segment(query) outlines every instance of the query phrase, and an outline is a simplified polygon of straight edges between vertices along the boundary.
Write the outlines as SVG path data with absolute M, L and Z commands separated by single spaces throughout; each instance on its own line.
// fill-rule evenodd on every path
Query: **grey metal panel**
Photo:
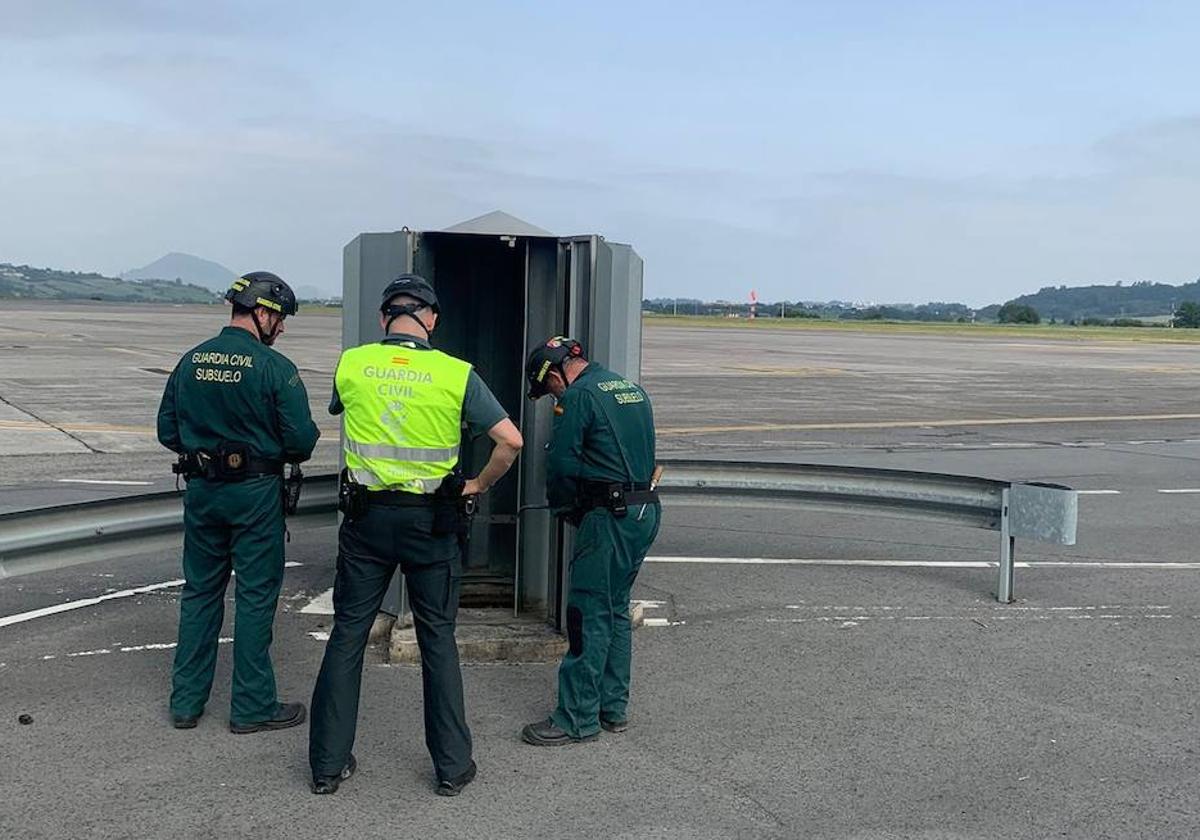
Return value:
M 1010 534 L 1014 537 L 1024 537 L 1046 542 L 1054 542 L 1065 545 L 1075 545 L 1076 539 L 1078 512 L 1078 491 L 1059 485 L 1030 483 L 1012 485 L 1009 498 Z
M 591 343 L 588 354 L 601 364 L 635 381 L 640 380 L 641 339 L 642 260 L 629 245 L 601 241 L 597 243 L 596 276 L 592 284 Z
M 414 235 L 408 231 L 360 234 L 343 249 L 343 349 L 377 340 L 383 336 L 379 323 L 379 302 L 386 285 L 399 274 L 412 271 Z
M 552 401 L 545 399 L 535 402 L 521 399 L 520 427 L 525 443 L 519 463 L 522 513 L 518 521 L 520 550 L 517 571 L 516 606 L 517 610 L 543 613 L 551 624 L 556 622 L 556 574 L 559 552 L 556 524 L 547 510 L 535 508 L 546 502 L 546 447 L 550 439 L 553 416 Z M 565 331 L 566 286 L 561 280 L 565 267 L 565 257 L 557 241 L 529 240 L 526 277 L 523 368 L 524 359 L 528 352 L 551 336 Z
M 567 255 L 566 276 L 564 281 L 566 288 L 566 334 L 583 342 L 585 349 L 590 352 L 591 338 L 592 285 L 594 274 L 595 246 L 598 237 L 579 237 L 564 242 Z

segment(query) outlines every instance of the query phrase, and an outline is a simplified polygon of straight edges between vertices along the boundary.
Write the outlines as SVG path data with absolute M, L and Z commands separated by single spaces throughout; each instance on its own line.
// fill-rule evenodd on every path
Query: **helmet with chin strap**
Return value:
M 298 310 L 296 297 L 289 285 L 274 273 L 263 271 L 255 271 L 244 275 L 234 280 L 224 297 L 228 301 L 251 310 L 261 306 L 285 316 L 295 315 Z
M 406 273 L 398 276 L 388 284 L 383 293 L 380 310 L 386 321 L 384 331 L 388 331 L 393 321 L 404 316 L 413 316 L 422 309 L 429 308 L 437 315 L 440 310 L 437 296 L 432 286 L 426 279 L 416 274 Z M 415 299 L 416 302 L 400 303 L 392 303 L 398 296 L 405 296 Z
M 526 365 L 526 375 L 529 385 L 528 397 L 534 401 L 550 392 L 547 386 L 547 377 L 550 371 L 556 369 L 565 382 L 566 378 L 562 365 L 568 358 L 583 358 L 583 347 L 577 340 L 563 336 L 555 336 L 531 352 Z
M 281 315 L 270 331 L 265 331 L 257 316 L 251 315 L 260 342 L 268 346 L 272 345 L 282 330 L 282 323 L 285 317 L 298 313 L 298 306 L 295 294 L 288 284 L 275 274 L 264 271 L 255 271 L 244 275 L 234 280 L 224 296 L 226 300 L 253 313 L 260 307 Z

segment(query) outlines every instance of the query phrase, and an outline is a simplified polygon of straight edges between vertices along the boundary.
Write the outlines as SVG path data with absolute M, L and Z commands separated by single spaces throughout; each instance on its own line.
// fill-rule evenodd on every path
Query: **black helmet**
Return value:
M 436 314 L 440 310 L 437 296 L 431 284 L 424 278 L 416 274 L 406 273 L 400 275 L 390 282 L 384 290 L 380 308 L 381 312 L 387 314 L 391 300 L 399 295 L 406 295 L 414 298 L 433 309 Z
M 528 398 L 535 400 L 549 393 L 546 383 L 546 378 L 551 369 L 557 367 L 562 374 L 562 365 L 567 358 L 583 358 L 583 347 L 577 340 L 563 336 L 555 336 L 531 352 L 526 365 L 526 377 L 529 383 Z
M 294 315 L 298 310 L 296 296 L 290 287 L 279 277 L 271 272 L 255 271 L 244 275 L 234 280 L 224 298 L 235 304 L 251 309 L 262 306 L 286 316 Z

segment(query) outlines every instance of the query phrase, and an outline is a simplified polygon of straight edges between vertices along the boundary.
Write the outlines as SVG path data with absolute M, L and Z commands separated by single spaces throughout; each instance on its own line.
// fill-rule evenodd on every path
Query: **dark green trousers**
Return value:
M 231 722 L 239 725 L 268 719 L 276 713 L 278 704 L 275 679 L 269 649 L 273 636 L 273 624 L 284 571 L 284 528 L 279 477 L 259 477 L 236 483 L 221 483 L 190 479 L 185 496 L 183 569 L 185 582 L 181 598 L 178 642 L 174 663 L 170 708 L 174 715 L 197 716 L 204 708 L 212 688 L 220 631 L 224 617 L 224 598 L 231 571 L 236 572 Z
M 364 654 L 370 630 L 398 564 L 403 573 L 421 657 L 425 738 L 438 780 L 452 779 L 469 769 L 473 744 L 465 717 L 462 680 L 455 631 L 461 581 L 461 559 L 454 535 L 432 535 L 433 511 L 427 508 L 399 507 L 373 504 L 365 517 L 355 522 L 344 521 L 339 532 L 339 548 L 333 598 L 335 617 L 312 699 L 309 758 L 314 777 L 337 775 L 347 763 L 355 738 Z
M 639 507 L 631 507 L 627 516 L 618 519 L 605 509 L 595 509 L 584 516 L 576 534 L 571 562 L 567 607 L 568 652 L 560 665 L 558 677 L 558 704 L 551 719 L 572 737 L 586 737 L 600 730 L 600 719 L 619 720 L 626 719 L 631 675 L 632 635 L 629 607 L 631 590 L 644 559 L 657 534 L 660 521 L 660 507 L 649 504 L 639 522 Z

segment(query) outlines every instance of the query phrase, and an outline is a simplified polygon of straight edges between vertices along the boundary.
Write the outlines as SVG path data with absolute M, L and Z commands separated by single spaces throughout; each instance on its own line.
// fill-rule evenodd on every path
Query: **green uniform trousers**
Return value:
M 558 705 L 552 716 L 554 723 L 573 737 L 586 737 L 599 731 L 601 717 L 607 720 L 625 720 L 629 696 L 632 649 L 632 629 L 629 611 L 630 592 L 646 554 L 657 535 L 660 519 L 660 507 L 648 504 L 639 522 L 640 506 L 631 506 L 627 515 L 618 519 L 608 509 L 596 508 L 585 515 L 577 530 L 570 570 L 570 583 L 567 601 L 567 630 L 569 649 L 560 666 L 558 677 Z
M 273 624 L 284 571 L 284 523 L 281 505 L 281 478 L 267 476 L 234 483 L 219 483 L 197 478 L 189 480 L 185 496 L 183 569 L 185 581 L 181 598 L 178 643 L 175 656 L 170 707 L 173 715 L 192 716 L 202 713 L 211 691 L 224 612 L 225 594 L 231 571 L 236 572 L 232 691 L 230 721 L 235 724 L 255 723 L 273 717 L 278 707 L 275 678 L 269 650 L 273 635 Z
M 403 572 L 421 658 L 425 739 L 438 780 L 453 779 L 471 766 L 472 741 L 465 717 L 462 680 L 455 633 L 461 581 L 461 563 L 456 536 L 432 534 L 433 510 L 425 507 L 401 507 L 373 502 L 366 515 L 355 522 L 343 521 L 339 534 L 339 548 L 333 598 L 335 617 L 311 703 L 309 759 L 313 777 L 334 776 L 345 767 L 354 744 L 364 655 L 369 633 L 398 564 Z

